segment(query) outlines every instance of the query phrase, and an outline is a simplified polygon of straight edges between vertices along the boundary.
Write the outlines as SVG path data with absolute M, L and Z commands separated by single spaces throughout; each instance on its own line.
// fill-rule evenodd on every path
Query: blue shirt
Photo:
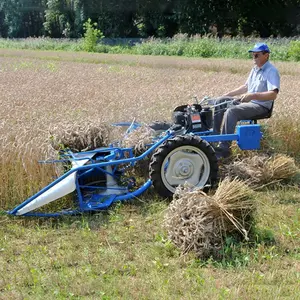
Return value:
M 255 67 L 252 69 L 246 82 L 247 87 L 248 89 L 248 93 L 262 92 L 271 91 L 276 89 L 280 90 L 280 78 L 279 73 L 275 66 L 273 66 L 268 60 L 261 68 Z M 267 100 L 263 101 L 259 100 L 251 100 L 251 102 L 256 103 L 265 107 L 271 110 L 274 101 Z

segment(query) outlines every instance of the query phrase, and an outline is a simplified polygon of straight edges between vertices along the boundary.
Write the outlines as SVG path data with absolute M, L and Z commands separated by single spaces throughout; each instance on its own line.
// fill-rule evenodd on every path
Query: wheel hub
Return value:
M 189 152 L 181 150 L 176 152 L 169 156 L 168 166 L 165 175 L 165 177 L 168 183 L 172 186 L 176 186 L 184 184 L 186 181 L 195 186 L 199 183 L 200 178 L 203 165 L 203 161 L 199 155 L 199 154 Z
M 179 178 L 186 179 L 192 176 L 194 172 L 194 167 L 193 163 L 190 159 L 184 158 L 175 163 L 174 168 L 174 174 Z

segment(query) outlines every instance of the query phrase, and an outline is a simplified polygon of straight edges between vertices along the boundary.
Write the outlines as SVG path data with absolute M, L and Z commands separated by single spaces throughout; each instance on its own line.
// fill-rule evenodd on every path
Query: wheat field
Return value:
M 202 261 L 192 255 L 181 255 L 179 251 L 168 239 L 162 226 L 165 212 L 170 204 L 150 191 L 141 197 L 125 204 L 116 205 L 106 212 L 94 214 L 54 219 L 10 217 L 4 214 L 2 210 L 11 209 L 51 181 L 56 172 L 51 166 L 38 164 L 38 160 L 55 155 L 50 146 L 51 135 L 57 131 L 78 126 L 97 126 L 118 121 L 131 121 L 135 119 L 141 122 L 170 119 L 172 110 L 176 105 L 193 102 L 192 97 L 217 96 L 244 83 L 252 64 L 251 60 L 207 59 L 113 55 L 40 51 L 0 50 L 0 270 L 0 299 L 229 299 L 298 299 L 300 292 L 300 251 L 299 241 L 300 199 L 298 186 L 276 186 L 255 192 L 259 207 L 256 214 L 257 230 L 252 244 L 237 244 L 229 240 L 223 246 L 227 259 L 220 261 Z M 275 138 L 274 148 L 297 154 L 300 150 L 300 126 L 298 105 L 300 93 L 299 83 L 300 65 L 296 63 L 275 62 L 281 74 L 281 91 L 276 102 L 272 118 L 262 122 L 269 128 L 268 135 L 263 139 Z
M 46 158 L 53 154 L 50 144 L 51 134 L 59 129 L 88 124 L 94 126 L 120 121 L 129 121 L 150 122 L 156 120 L 170 120 L 172 109 L 177 105 L 193 102 L 192 96 L 197 95 L 199 99 L 205 96 L 215 97 L 244 83 L 252 66 L 252 60 L 204 59 L 169 57 L 157 57 L 78 53 L 9 50 L 0 50 L 0 143 L 1 175 L 4 179 L 1 188 L 1 196 L 2 206 L 7 207 L 7 202 L 17 203 L 49 180 L 49 172 L 37 164 L 37 160 Z M 299 141 L 291 136 L 292 132 L 299 136 L 299 114 L 298 105 L 300 97 L 300 88 L 298 83 L 300 72 L 300 64 L 284 62 L 275 63 L 281 74 L 281 90 L 275 105 L 273 117 L 266 121 L 275 128 L 273 134 L 284 136 L 288 126 L 289 133 L 286 138 L 286 144 L 299 144 Z M 292 119 L 295 125 L 294 130 L 290 125 Z M 287 125 L 282 124 L 282 120 L 288 120 Z

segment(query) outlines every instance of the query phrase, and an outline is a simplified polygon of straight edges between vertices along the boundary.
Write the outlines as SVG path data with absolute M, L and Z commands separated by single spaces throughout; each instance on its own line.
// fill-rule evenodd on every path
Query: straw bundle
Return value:
M 126 135 L 121 142 L 122 147 L 133 147 L 135 157 L 140 155 L 147 150 L 148 146 L 146 145 L 153 143 L 153 138 L 155 134 L 155 131 L 146 125 L 144 125 Z M 149 162 L 150 158 L 148 156 L 143 159 L 136 162 L 133 167 L 129 172 L 129 176 L 130 175 L 146 178 L 150 177 L 149 176 Z
M 141 153 L 146 150 L 146 145 L 152 142 L 155 131 L 146 125 L 140 127 L 124 136 L 124 132 L 122 132 L 122 128 L 108 125 L 106 124 L 99 124 L 97 125 L 89 123 L 78 125 L 69 124 L 60 128 L 52 129 L 50 135 L 51 146 L 56 150 L 66 149 L 67 148 L 75 152 L 86 151 L 101 147 L 106 146 L 110 143 L 116 142 L 123 147 L 134 147 L 135 152 Z
M 109 142 L 110 129 L 108 125 L 102 124 L 98 126 L 88 123 L 77 126 L 68 125 L 69 126 L 54 130 L 51 134 L 50 140 L 51 142 L 51 146 L 56 150 L 61 150 L 67 148 L 75 152 L 86 151 L 94 149 L 100 147 L 107 146 Z
M 225 178 L 220 184 L 214 196 L 209 196 L 199 189 L 191 190 L 187 187 L 181 188 L 177 190 L 165 216 L 164 224 L 168 232 L 168 236 L 183 253 L 194 251 L 198 257 L 203 259 L 212 256 L 216 258 L 220 256 L 224 237 L 228 235 L 239 234 L 248 239 L 247 233 L 249 232 L 251 225 L 250 219 L 255 207 L 254 203 L 251 199 L 252 194 L 252 190 L 240 180 L 236 179 L 232 180 Z
M 297 174 L 298 170 L 298 169 L 293 158 L 284 155 L 278 154 L 272 159 L 267 161 L 266 166 L 266 172 L 268 175 L 269 180 L 288 179 L 289 179 Z
M 139 127 L 136 130 L 132 131 L 124 137 L 121 143 L 123 147 L 134 147 L 134 151 L 135 155 L 139 155 L 144 152 L 147 148 L 147 144 L 151 144 L 153 142 L 153 138 L 155 135 L 155 131 L 148 126 L 147 125 L 143 125 Z
M 272 157 L 264 156 L 263 155 L 259 156 L 257 155 L 232 162 L 231 164 L 222 166 L 222 170 L 223 176 L 228 176 L 232 178 L 237 177 L 243 180 L 247 181 L 248 184 L 252 186 L 257 186 L 261 184 L 265 184 L 284 179 L 288 179 L 294 176 L 298 171 L 293 158 L 283 155 L 279 154 Z
M 235 178 L 236 177 L 242 180 L 244 180 L 251 185 L 255 185 L 260 183 L 265 176 L 264 167 L 266 162 L 270 157 L 262 155 L 261 156 L 255 155 L 257 156 L 243 158 L 242 160 L 237 160 L 227 165 L 220 166 L 220 170 L 223 177 L 227 176 L 231 178 Z
M 74 152 L 86 151 L 95 149 L 96 148 L 105 147 L 111 144 L 118 146 L 129 148 L 133 148 L 135 156 L 142 154 L 147 149 L 147 145 L 153 142 L 153 138 L 156 132 L 148 126 L 144 125 L 127 134 L 124 134 L 124 128 L 112 126 L 105 124 L 95 125 L 90 123 L 86 123 L 79 126 L 68 125 L 61 128 L 52 130 L 50 141 L 51 141 L 51 147 L 57 151 L 64 149 L 69 149 Z M 149 158 L 146 158 L 140 161 L 136 162 L 134 166 L 131 170 L 131 175 L 147 177 L 149 176 L 148 168 L 149 162 Z M 50 148 L 48 151 L 48 157 L 52 158 L 56 156 Z M 60 175 L 64 170 L 60 168 L 55 172 Z

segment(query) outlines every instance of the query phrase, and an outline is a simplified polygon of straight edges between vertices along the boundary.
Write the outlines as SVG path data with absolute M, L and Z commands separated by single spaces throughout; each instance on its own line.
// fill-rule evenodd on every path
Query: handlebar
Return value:
M 240 99 L 236 98 L 231 100 L 218 103 L 216 103 L 218 99 L 210 98 L 207 96 L 205 96 L 200 102 L 199 104 L 203 106 L 208 106 L 212 108 L 217 108 L 215 107 L 223 106 L 230 107 L 231 105 L 238 104 L 239 101 L 240 103 Z

